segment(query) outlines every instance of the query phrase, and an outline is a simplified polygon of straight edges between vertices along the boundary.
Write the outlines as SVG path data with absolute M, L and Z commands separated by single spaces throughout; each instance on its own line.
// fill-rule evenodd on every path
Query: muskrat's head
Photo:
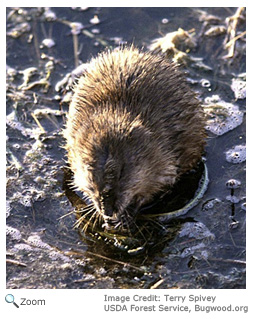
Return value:
M 177 173 L 176 160 L 168 150 L 164 150 L 159 144 L 159 141 L 148 128 L 144 126 L 138 117 L 132 119 L 128 113 L 120 114 L 114 112 L 114 117 L 102 113 L 96 114 L 93 119 L 90 119 L 90 125 L 82 125 L 74 137 L 75 145 L 68 145 L 69 157 L 71 161 L 71 167 L 74 173 L 74 185 L 86 195 L 92 203 L 98 217 L 102 217 L 103 221 L 104 227 L 118 229 L 128 229 L 135 219 L 139 208 L 144 204 L 152 200 L 153 196 L 164 188 L 165 185 L 174 185 Z

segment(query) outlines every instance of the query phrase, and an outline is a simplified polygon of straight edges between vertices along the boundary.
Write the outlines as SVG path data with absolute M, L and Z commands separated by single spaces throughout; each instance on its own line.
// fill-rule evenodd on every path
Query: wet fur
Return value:
M 166 61 L 163 57 L 143 52 L 132 47 L 103 53 L 96 58 L 91 60 L 85 72 L 80 78 L 74 89 L 74 95 L 70 107 L 67 124 L 64 133 L 69 164 L 74 174 L 74 184 L 77 189 L 82 191 L 92 202 L 98 214 L 102 216 L 108 226 L 109 222 L 116 227 L 121 226 L 134 217 L 141 205 L 151 201 L 154 195 L 168 186 L 172 187 L 182 174 L 194 167 L 200 159 L 204 147 L 205 129 L 205 122 L 203 112 L 194 92 L 187 85 L 183 75 L 178 69 L 176 65 Z

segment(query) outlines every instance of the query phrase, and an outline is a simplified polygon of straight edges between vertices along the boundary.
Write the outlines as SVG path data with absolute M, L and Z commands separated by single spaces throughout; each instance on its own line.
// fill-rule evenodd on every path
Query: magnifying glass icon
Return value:
M 5 301 L 8 303 L 12 303 L 18 308 L 20 307 L 15 303 L 14 298 L 15 297 L 11 294 L 7 294 L 5 297 Z

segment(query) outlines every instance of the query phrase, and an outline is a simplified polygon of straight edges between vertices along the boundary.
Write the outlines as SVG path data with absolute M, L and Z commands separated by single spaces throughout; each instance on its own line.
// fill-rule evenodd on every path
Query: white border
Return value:
M 122 312 L 106 313 L 103 309 L 103 295 L 106 293 L 112 295 L 126 295 L 133 296 L 134 294 L 147 295 L 154 294 L 187 295 L 191 294 L 200 295 L 215 295 L 218 299 L 218 304 L 223 305 L 229 303 L 243 305 L 248 305 L 250 309 L 248 314 L 238 313 L 234 312 L 225 314 L 216 312 L 208 315 L 209 317 L 222 318 L 227 315 L 230 318 L 236 318 L 252 314 L 252 284 L 253 280 L 252 275 L 252 250 L 251 246 L 253 221 L 252 222 L 251 185 L 252 180 L 251 157 L 251 132 L 252 107 L 252 89 L 248 90 L 247 105 L 247 135 L 248 139 L 247 158 L 248 162 L 247 169 L 247 196 L 248 200 L 247 207 L 248 214 L 247 221 L 247 289 L 243 290 L 130 290 L 125 289 L 91 290 L 70 290 L 66 289 L 48 290 L 43 289 L 39 290 L 6 290 L 5 268 L 5 204 L 3 198 L 1 202 L 0 243 L 1 264 L 0 279 L 0 304 L 1 312 L 5 317 L 34 318 L 57 317 L 65 318 L 76 317 L 84 317 L 100 315 L 103 318 L 120 318 L 138 317 L 153 318 L 158 316 L 162 318 L 183 318 L 190 317 L 199 318 L 206 315 L 203 313 L 192 313 L 188 315 L 181 313 L 138 313 Z M 230 7 L 247 6 L 247 29 L 248 41 L 252 42 L 251 38 L 252 28 L 250 22 L 252 15 L 252 1 L 224 1 L 219 0 L 205 1 L 154 1 L 134 1 L 130 0 L 121 2 L 117 1 L 73 1 L 70 5 L 80 6 L 84 5 L 94 7 L 114 7 L 118 6 L 127 7 L 151 7 L 155 5 L 157 7 L 190 7 L 200 6 L 205 7 Z M 8 291 L 14 294 L 17 302 L 23 297 L 34 299 L 46 299 L 46 306 L 26 306 L 17 309 L 12 305 L 5 303 L 4 298 Z M 1 44 L 6 43 L 5 38 L 5 25 L 6 17 L 5 8 L 17 6 L 35 6 L 34 1 L 3 1 L 5 6 L 1 6 Z M 5 66 L 6 60 L 5 51 L 2 46 L 2 53 L 1 57 L 3 78 L 1 88 L 1 97 L 3 101 L 1 108 L 1 120 L 5 121 L 5 90 L 4 86 L 5 80 Z M 247 70 L 251 70 L 247 74 L 248 87 L 251 87 L 252 57 L 250 43 L 247 46 Z M 1 193 L 5 199 L 5 168 L 2 168 L 0 177 Z M 57 7 L 60 1 L 37 1 L 35 5 Z M 5 123 L 1 124 L 1 143 L 2 149 L 5 149 Z M 5 161 L 5 155 L 3 151 L 1 153 L 1 164 L 4 165 Z M 60 6 L 69 6 L 69 3 L 62 2 Z

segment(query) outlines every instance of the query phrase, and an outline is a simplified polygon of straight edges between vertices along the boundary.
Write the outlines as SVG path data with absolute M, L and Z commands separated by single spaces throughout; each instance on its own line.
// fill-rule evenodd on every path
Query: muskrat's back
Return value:
M 124 48 L 116 51 L 106 52 L 91 60 L 85 72 L 80 78 L 74 90 L 74 95 L 71 104 L 66 129 L 64 133 L 67 142 L 66 146 L 70 166 L 74 174 L 74 183 L 76 187 L 89 197 L 97 213 L 104 218 L 106 226 L 110 223 L 118 227 L 123 225 L 136 214 L 140 206 L 152 200 L 154 195 L 168 186 L 172 187 L 182 174 L 196 166 L 201 157 L 205 142 L 205 124 L 203 112 L 195 93 L 188 87 L 183 75 L 178 69 L 176 65 L 159 56 L 149 53 L 145 53 L 134 48 Z

